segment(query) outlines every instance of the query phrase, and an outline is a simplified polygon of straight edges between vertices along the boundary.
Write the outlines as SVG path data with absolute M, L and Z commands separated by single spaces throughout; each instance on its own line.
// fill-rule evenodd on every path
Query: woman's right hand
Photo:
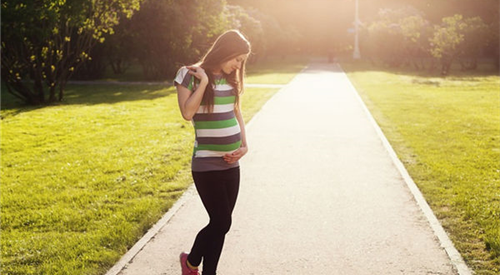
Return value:
M 187 66 L 185 67 L 189 70 L 188 73 L 194 76 L 201 81 L 208 81 L 208 77 L 204 69 L 198 66 Z
M 196 113 L 202 101 L 204 93 L 209 81 L 208 77 L 204 69 L 200 67 L 196 66 L 186 66 L 190 75 L 192 75 L 201 81 L 196 86 L 194 91 L 190 90 L 186 87 L 182 85 L 176 85 L 177 89 L 178 98 L 178 102 L 183 118 L 187 120 L 191 120 Z

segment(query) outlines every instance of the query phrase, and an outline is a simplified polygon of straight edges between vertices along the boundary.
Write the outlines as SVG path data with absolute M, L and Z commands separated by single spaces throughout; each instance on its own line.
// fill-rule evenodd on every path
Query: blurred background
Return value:
M 355 23 L 355 0 L 238 0 L 178 1 L 150 0 L 144 2 L 131 19 L 123 19 L 116 28 L 116 35 L 110 36 L 92 51 L 94 62 L 88 64 L 90 68 L 79 71 L 79 78 L 102 78 L 106 66 L 113 68 L 113 72 L 120 73 L 129 65 L 140 64 L 145 79 L 162 79 L 171 77 L 179 65 L 196 62 L 219 34 L 228 29 L 240 29 L 250 40 L 253 46 L 252 63 L 273 56 L 309 55 L 332 56 L 340 58 L 350 58 L 354 49 Z M 443 59 L 456 57 L 466 67 L 472 70 L 478 59 L 490 59 L 498 64 L 499 2 L 495 0 L 359 0 L 359 46 L 364 58 L 386 63 L 392 66 L 410 65 L 422 67 L 425 61 L 431 58 Z
M 499 68 L 499 2 L 495 0 L 205 0 L 143 0 L 85 1 L 35 1 L 6 1 L 2 2 L 2 78 L 12 90 L 24 97 L 22 90 L 28 90 L 19 81 L 29 78 L 50 90 L 63 89 L 67 79 L 170 80 L 179 66 L 196 62 L 219 34 L 228 29 L 239 29 L 248 37 L 253 46 L 252 64 L 273 57 L 285 58 L 298 55 L 322 56 L 332 61 L 352 59 L 357 35 L 360 57 L 371 62 L 394 67 L 411 66 L 417 69 L 439 70 L 443 75 L 447 74 L 452 63 L 460 64 L 461 70 L 475 70 L 479 62 L 489 62 Z M 359 20 L 354 19 L 356 4 L 358 8 Z M 58 100 L 56 95 L 44 101 Z

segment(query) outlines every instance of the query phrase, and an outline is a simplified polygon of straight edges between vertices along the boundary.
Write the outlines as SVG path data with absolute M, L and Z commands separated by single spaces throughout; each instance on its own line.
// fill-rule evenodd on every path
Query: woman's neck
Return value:
M 222 71 L 223 70 L 218 70 L 220 71 L 211 71 L 212 75 L 213 75 L 214 79 L 220 79 L 224 77 L 224 75 Z

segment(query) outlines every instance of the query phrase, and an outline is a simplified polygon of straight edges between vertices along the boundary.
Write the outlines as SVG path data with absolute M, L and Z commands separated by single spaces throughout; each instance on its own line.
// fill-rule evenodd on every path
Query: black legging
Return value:
M 239 189 L 240 175 L 239 167 L 226 170 L 202 172 L 192 172 L 195 185 L 200 196 L 204 206 L 208 213 L 210 218 L 209 224 L 198 233 L 193 246 L 187 260 L 193 265 L 198 267 L 203 259 L 203 275 L 215 275 L 218 263 L 223 246 L 226 233 L 229 231 L 232 221 L 231 217 L 237 198 Z

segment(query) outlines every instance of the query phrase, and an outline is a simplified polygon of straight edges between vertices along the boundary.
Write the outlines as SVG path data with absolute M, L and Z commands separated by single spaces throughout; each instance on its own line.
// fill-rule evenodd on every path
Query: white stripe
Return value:
M 178 72 L 176 77 L 174 81 L 180 84 L 182 83 L 188 71 L 189 70 L 185 67 L 181 67 Z
M 204 150 L 199 150 L 201 151 L 196 151 L 195 156 L 196 157 L 200 158 L 207 157 L 222 157 L 226 154 L 229 154 L 235 151 L 237 151 L 236 150 L 225 152 L 214 151 Z
M 224 137 L 234 135 L 240 133 L 240 129 L 239 124 L 236 125 L 231 127 L 219 129 L 197 129 L 196 132 L 196 136 L 199 137 Z
M 232 90 L 234 88 L 231 85 L 227 84 L 219 84 L 221 85 L 216 85 L 215 88 L 215 90 L 222 91 Z
M 214 106 L 213 113 L 222 113 L 229 112 L 234 110 L 234 104 L 230 103 L 232 104 L 215 104 Z M 203 113 L 208 113 L 208 109 L 206 106 L 200 105 L 196 113 L 198 114 Z

